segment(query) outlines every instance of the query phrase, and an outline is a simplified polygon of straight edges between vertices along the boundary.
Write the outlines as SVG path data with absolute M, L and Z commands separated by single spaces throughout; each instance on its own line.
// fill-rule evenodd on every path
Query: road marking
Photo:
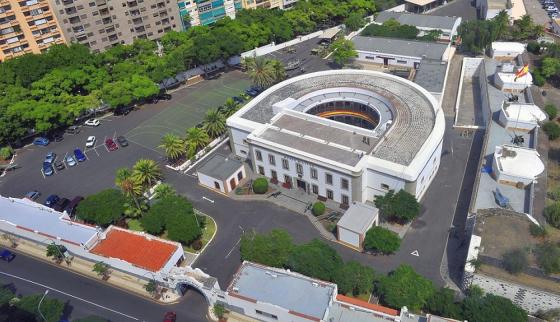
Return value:
M 241 240 L 241 238 L 239 238 L 239 239 L 228 253 L 225 257 L 225 259 L 227 259 L 235 249 L 240 242 Z
M 208 198 L 204 196 L 203 195 L 202 199 L 206 200 L 212 203 L 213 205 L 215 202 L 215 201 Z
M 109 308 L 103 306 L 87 300 L 73 295 L 57 289 L 48 286 L 37 282 L 14 275 L 4 272 L 0 272 L 0 274 L 7 276 L 27 282 L 31 284 L 37 285 L 45 288 L 59 293 L 67 296 L 84 302 L 102 309 L 118 314 L 133 320 L 139 321 L 141 319 L 126 314 Z
M 411 252 L 411 255 L 418 257 L 419 257 L 419 253 L 418 250 L 413 250 L 415 251 Z

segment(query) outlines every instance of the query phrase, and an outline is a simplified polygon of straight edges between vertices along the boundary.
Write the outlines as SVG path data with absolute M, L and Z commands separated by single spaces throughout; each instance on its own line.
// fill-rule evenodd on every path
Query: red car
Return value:
M 167 312 L 164 317 L 164 318 L 163 322 L 175 322 L 176 320 L 176 313 L 174 312 Z
M 114 151 L 118 149 L 118 147 L 116 143 L 114 142 L 112 138 L 108 138 L 105 140 L 105 144 L 108 150 L 110 151 Z

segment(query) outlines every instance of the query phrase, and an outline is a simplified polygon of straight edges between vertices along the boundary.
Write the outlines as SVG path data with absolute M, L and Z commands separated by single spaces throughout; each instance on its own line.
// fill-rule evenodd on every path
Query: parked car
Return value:
M 56 142 L 59 142 L 63 140 L 63 136 L 62 133 L 56 133 L 52 135 L 52 139 Z
M 0 258 L 5 261 L 10 262 L 17 256 L 12 252 L 8 250 L 4 249 L 0 249 Z
M 86 160 L 86 157 L 82 151 L 78 148 L 77 148 L 73 150 L 75 158 L 78 162 L 82 162 Z
M 176 322 L 176 313 L 174 312 L 166 312 L 164 316 L 164 318 L 163 322 Z
M 122 106 L 116 108 L 113 113 L 115 115 L 126 115 L 130 113 L 134 108 L 134 106 Z
M 116 143 L 114 142 L 112 138 L 108 138 L 105 140 L 105 144 L 108 150 L 110 151 L 114 151 L 118 149 L 118 147 Z
M 34 139 L 33 142 L 34 145 L 42 146 L 46 146 L 50 143 L 48 139 L 44 137 L 38 137 Z
M 45 162 L 44 161 L 42 170 L 44 175 L 46 176 L 50 176 L 54 174 L 54 170 L 52 164 L 50 163 Z
M 49 195 L 44 203 L 44 205 L 52 208 L 60 199 L 60 198 L 58 195 L 54 194 L 50 195 Z
M 96 137 L 94 136 L 89 136 L 86 141 L 86 148 L 89 148 L 94 147 L 96 141 Z
M 56 161 L 54 165 L 56 169 L 57 170 L 59 171 L 65 169 L 65 164 L 61 161 Z
M 244 99 L 241 98 L 237 96 L 235 96 L 232 98 L 236 103 L 240 104 L 244 102 Z
M 65 132 L 69 134 L 74 134 L 74 135 L 79 133 L 80 132 L 80 128 L 77 126 L 71 126 L 67 128 Z
M 93 126 L 95 127 L 100 125 L 100 121 L 97 119 L 89 119 L 87 120 L 86 120 L 84 124 L 88 126 Z
M 72 155 L 67 155 L 65 159 L 66 164 L 71 167 L 75 166 L 77 164 L 76 161 Z
M 75 196 L 66 207 L 64 210 L 65 211 L 66 211 L 69 216 L 73 216 L 75 213 L 76 208 L 80 202 L 84 199 L 82 196 Z
M 41 194 L 41 193 L 35 190 L 34 190 L 27 193 L 26 192 L 25 198 L 29 199 L 30 200 L 35 201 Z
M 62 198 L 54 205 L 53 209 L 57 211 L 61 212 L 67 207 L 70 202 L 70 200 L 66 198 Z
M 129 144 L 127 140 L 124 136 L 118 136 L 116 140 L 117 140 L 118 144 L 122 147 L 127 147 Z
M 44 162 L 47 163 L 51 164 L 55 161 L 56 157 L 56 154 L 52 152 L 48 152 L 46 156 Z
M 259 93 L 253 89 L 251 88 L 250 88 L 245 91 L 246 94 L 252 97 L 256 97 Z

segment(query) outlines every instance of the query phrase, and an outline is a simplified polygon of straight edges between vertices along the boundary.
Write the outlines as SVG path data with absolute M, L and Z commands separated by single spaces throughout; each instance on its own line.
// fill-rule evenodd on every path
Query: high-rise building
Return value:
M 64 43 L 65 40 L 61 33 L 60 27 L 48 1 L 46 0 L 30 0 L 26 1 L 6 0 L 0 0 L 0 62 L 8 59 L 28 53 L 40 53 L 44 51 L 53 44 L 57 44 Z
M 181 30 L 181 25 L 176 0 L 121 0 L 117 1 L 111 0 L 51 0 L 65 38 L 67 42 L 75 42 L 83 44 L 89 47 L 95 52 L 103 51 L 118 44 L 129 44 L 139 38 L 154 40 L 160 38 L 166 32 L 172 30 Z
M 183 28 L 186 29 L 190 26 L 205 25 L 209 25 L 226 16 L 235 19 L 235 13 L 242 8 L 241 0 L 178 0 L 179 14 L 183 24 Z

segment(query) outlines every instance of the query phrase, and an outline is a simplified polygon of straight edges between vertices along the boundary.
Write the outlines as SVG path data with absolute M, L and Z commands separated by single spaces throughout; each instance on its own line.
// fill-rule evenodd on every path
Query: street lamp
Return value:
M 47 320 L 43 315 L 40 310 L 40 305 L 41 307 L 42 302 L 48 293 L 49 291 L 50 290 L 46 289 L 43 295 L 38 304 L 38 305 L 37 309 L 39 313 L 43 320 L 44 321 L 46 322 Z

